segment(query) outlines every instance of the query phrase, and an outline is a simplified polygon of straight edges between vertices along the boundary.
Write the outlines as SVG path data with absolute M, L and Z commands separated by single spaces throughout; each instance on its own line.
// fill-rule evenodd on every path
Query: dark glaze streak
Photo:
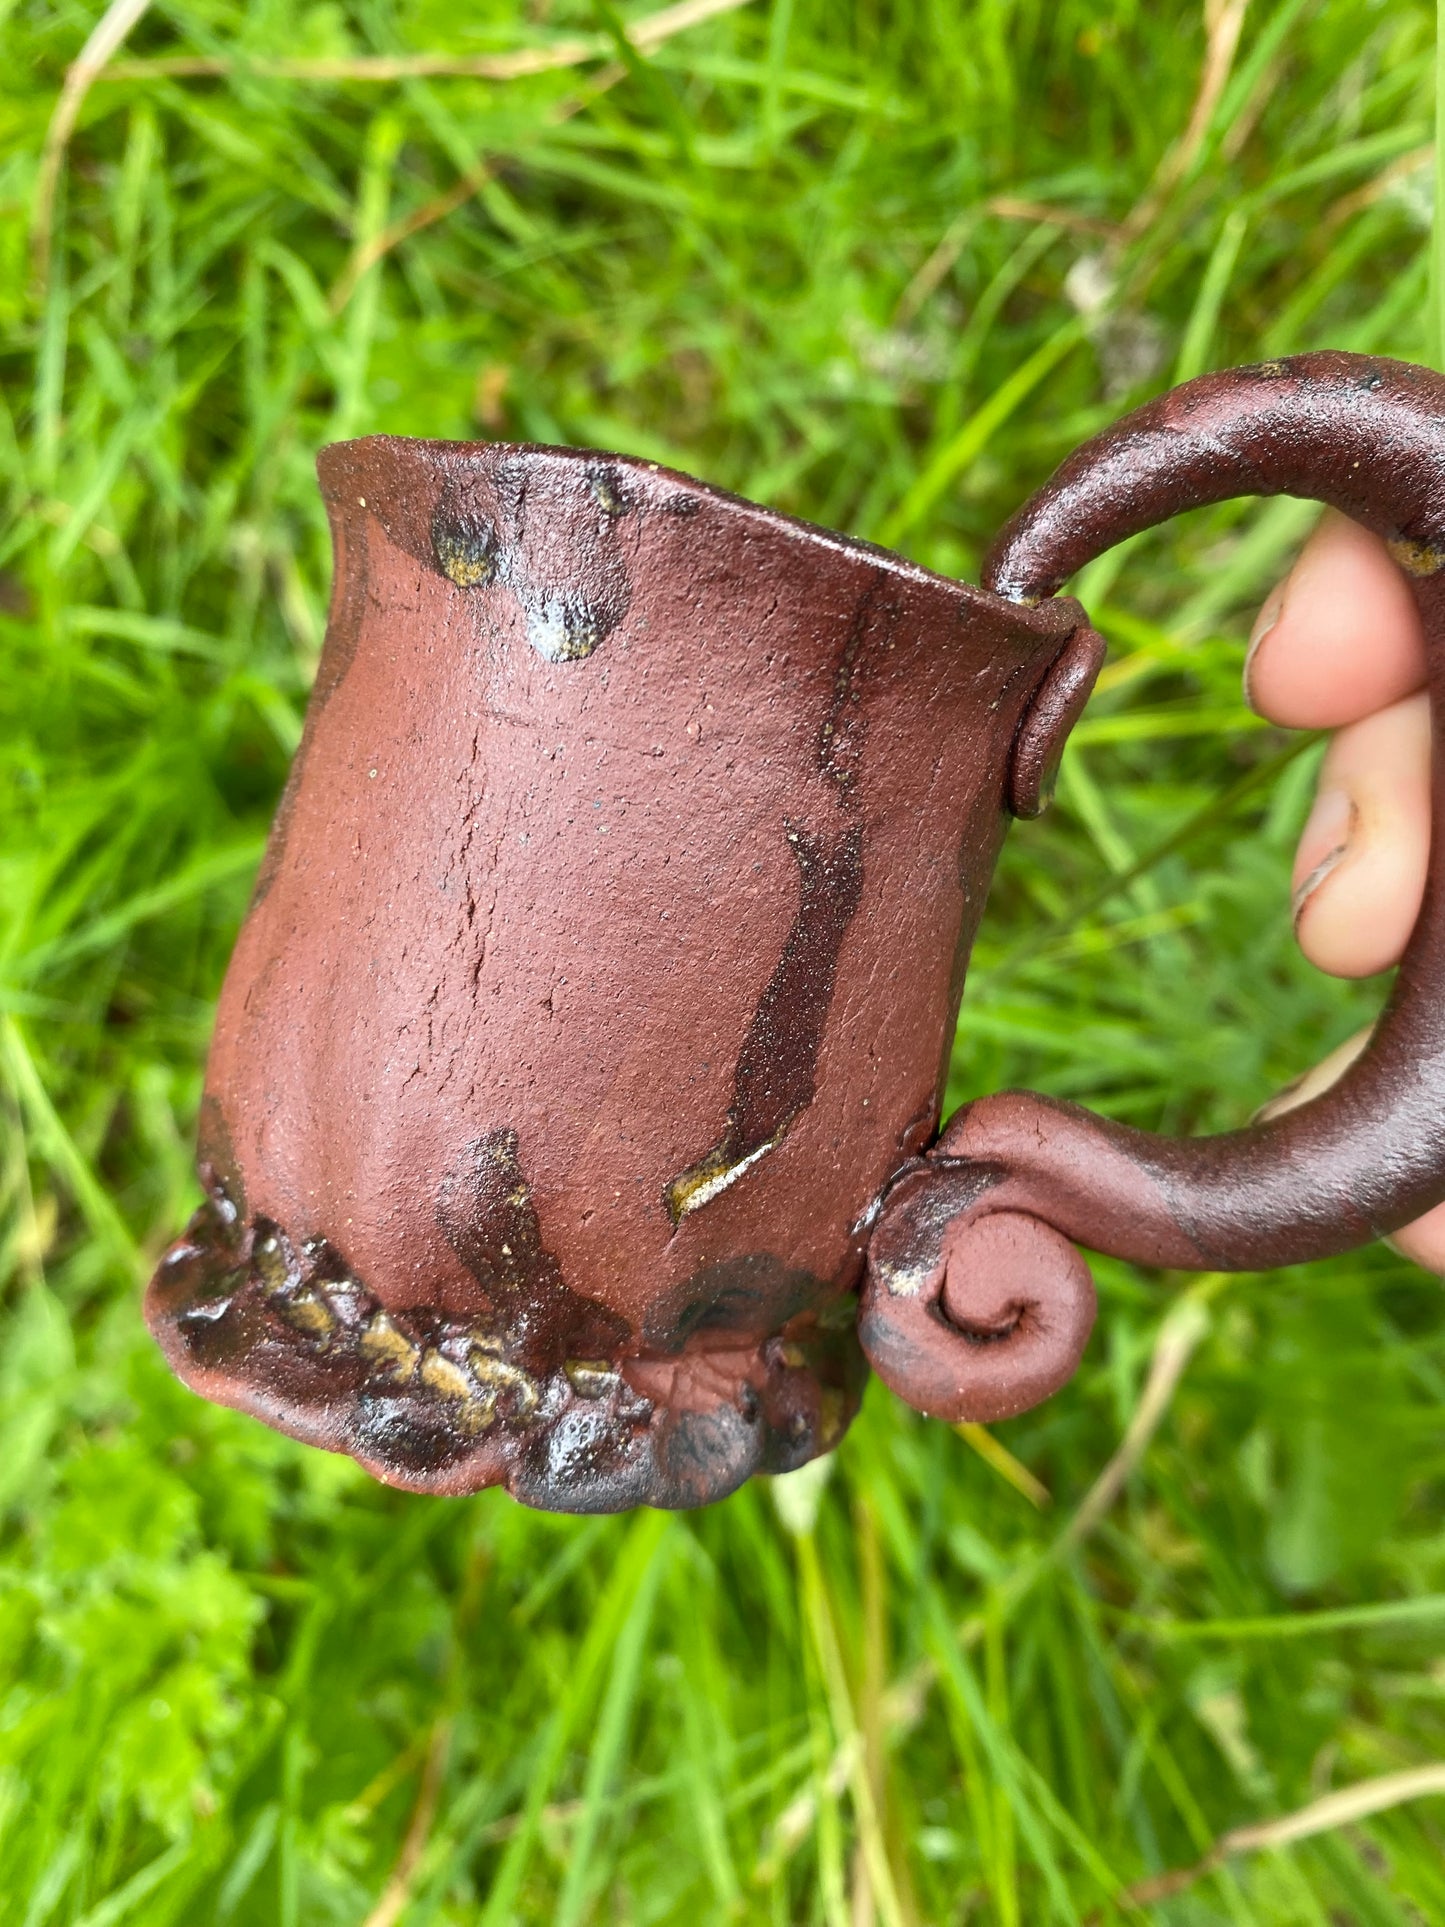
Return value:
M 201 1098 L 198 1121 L 198 1167 L 205 1190 L 218 1200 L 217 1210 L 231 1210 L 236 1216 L 244 1218 L 247 1212 L 245 1189 L 227 1120 L 217 1097 L 212 1092 L 204 1092 Z
M 463 468 L 447 480 L 430 520 L 432 562 L 448 580 L 464 590 L 484 589 L 497 581 L 509 589 L 519 605 L 531 646 L 548 663 L 569 664 L 586 660 L 623 618 L 630 604 L 631 587 L 616 525 L 634 506 L 619 471 L 607 464 L 535 474 L 522 462 L 501 465 L 488 483 Z
M 471 1146 L 461 1165 L 443 1179 L 437 1198 L 436 1218 L 451 1247 L 480 1285 L 496 1328 L 506 1332 L 508 1343 L 533 1371 L 550 1369 L 565 1357 L 613 1357 L 626 1335 L 626 1323 L 565 1285 L 558 1260 L 543 1245 L 539 1220 L 519 1159 L 517 1132 L 502 1127 L 488 1132 Z
M 779 1142 L 795 1118 L 811 1102 L 816 1090 L 816 1062 L 832 997 L 841 942 L 860 901 L 862 882 L 862 824 L 854 821 L 831 844 L 792 824 L 785 831 L 800 870 L 800 902 L 783 954 L 757 1006 L 738 1057 L 726 1132 L 715 1148 L 665 1186 L 664 1201 L 675 1225 L 728 1187 L 750 1164 Z
M 628 513 L 635 506 L 618 468 L 605 464 L 590 466 L 586 471 L 588 484 L 597 501 L 609 516 L 618 516 Z
M 866 731 L 866 720 L 860 709 L 860 661 L 865 641 L 874 622 L 877 599 L 886 579 L 879 569 L 858 601 L 852 625 L 834 676 L 831 702 L 819 734 L 818 761 L 822 775 L 835 785 L 845 808 L 851 808 Z M 885 645 L 891 633 L 895 609 L 885 607 L 882 639 Z
M 438 566 L 451 582 L 462 589 L 483 586 L 493 579 L 497 571 L 497 541 L 495 529 L 482 517 L 463 504 L 448 503 L 444 500 L 434 512 L 431 527 L 432 546 Z
M 661 1352 L 681 1352 L 698 1331 L 745 1333 L 762 1328 L 778 1330 L 827 1297 L 827 1282 L 766 1252 L 757 1252 L 709 1262 L 696 1271 L 679 1289 L 660 1298 L 644 1315 L 643 1338 Z
M 834 787 L 848 819 L 841 831 L 826 836 L 789 821 L 784 830 L 800 872 L 800 901 L 779 962 L 757 1006 L 738 1056 L 726 1131 L 717 1145 L 664 1186 L 664 1202 L 674 1225 L 716 1197 L 778 1143 L 816 1094 L 816 1069 L 844 935 L 861 899 L 863 827 L 857 806 L 856 785 L 867 724 L 860 707 L 859 684 L 864 645 L 875 628 L 876 603 L 885 576 L 879 570 L 860 599 L 834 677 L 830 704 L 819 733 L 817 756 L 820 772 Z M 882 629 L 885 642 L 895 613 L 888 607 Z

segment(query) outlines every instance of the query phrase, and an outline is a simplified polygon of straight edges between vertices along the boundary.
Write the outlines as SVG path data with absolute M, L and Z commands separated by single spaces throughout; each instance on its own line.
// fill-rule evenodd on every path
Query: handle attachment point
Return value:
M 989 1423 L 1015 1415 L 1045 1400 L 1073 1376 L 1094 1325 L 1097 1300 L 1084 1258 L 1060 1232 L 1026 1212 L 990 1208 L 988 1178 L 977 1166 L 942 1159 L 921 1160 L 896 1182 L 871 1247 L 858 1327 L 864 1350 L 883 1381 L 915 1408 L 948 1421 Z
M 1050 669 L 1020 725 L 1015 739 L 1008 777 L 1008 802 L 1012 815 L 1030 820 L 1041 814 L 1050 803 L 1067 738 L 1083 711 L 1105 657 L 1105 641 L 1087 624 L 1075 631 Z

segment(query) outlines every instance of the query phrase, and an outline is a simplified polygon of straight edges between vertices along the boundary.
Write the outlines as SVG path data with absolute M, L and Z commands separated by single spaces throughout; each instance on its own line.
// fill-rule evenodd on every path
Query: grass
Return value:
M 15 1927 L 646 1922 L 1119 1923 L 1398 1927 L 1445 1921 L 1445 1323 L 1439 1285 L 1382 1249 L 1275 1275 L 1192 1281 L 1100 1261 L 1101 1323 L 1078 1381 L 1039 1413 L 968 1437 L 909 1415 L 876 1386 L 826 1481 L 760 1482 L 704 1514 L 579 1521 L 530 1515 L 497 1493 L 447 1503 L 399 1495 L 175 1387 L 138 1321 L 140 1279 L 191 1207 L 190 1141 L 213 999 L 299 726 L 321 636 L 330 561 L 311 466 L 320 443 L 373 429 L 615 446 L 971 574 L 992 530 L 1079 438 L 1172 377 L 1321 344 L 1430 358 L 1433 8 L 1407 0 L 1214 0 L 1201 17 L 1137 0 L 756 0 L 622 59 L 611 6 L 175 0 L 142 16 L 58 151 L 48 263 L 32 237 L 46 125 L 96 15 L 68 0 L 0 4 L 0 470 L 0 717 L 0 1904 Z M 1380 991 L 1318 980 L 1295 955 L 1283 906 L 1316 754 L 1251 720 L 1237 694 L 1249 615 L 1310 519 L 1284 502 L 1193 516 L 1091 567 L 1082 590 L 1115 649 L 1045 820 L 1013 831 L 970 979 L 950 1096 L 1024 1082 L 1180 1132 L 1227 1126 L 1368 1016 Z M 582 36 L 583 63 L 512 79 L 285 75 L 255 62 L 543 47 Z M 148 70 L 176 54 L 220 60 L 219 76 Z

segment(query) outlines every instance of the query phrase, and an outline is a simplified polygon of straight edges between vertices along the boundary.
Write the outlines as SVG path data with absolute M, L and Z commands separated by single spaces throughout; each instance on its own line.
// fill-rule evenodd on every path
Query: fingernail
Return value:
M 1300 840 L 1300 852 L 1306 862 L 1314 857 L 1307 872 L 1295 888 L 1292 898 L 1292 917 L 1296 927 L 1309 900 L 1347 854 L 1357 818 L 1356 806 L 1346 791 L 1331 789 L 1318 795 Z
M 1243 672 L 1244 699 L 1252 708 L 1251 675 L 1257 653 L 1264 640 L 1276 625 L 1282 612 L 1288 581 L 1287 577 L 1273 589 L 1261 606 L 1250 635 Z

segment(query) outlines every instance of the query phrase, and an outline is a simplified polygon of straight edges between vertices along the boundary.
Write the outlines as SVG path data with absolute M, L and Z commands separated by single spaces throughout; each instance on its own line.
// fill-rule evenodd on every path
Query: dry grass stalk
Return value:
M 32 235 L 32 261 L 39 297 L 43 298 L 49 283 L 55 201 L 66 151 L 88 91 L 148 8 L 151 0 L 112 0 L 87 39 L 78 58 L 70 65 L 47 128 L 40 157 Z
M 1047 1487 L 1002 1444 L 984 1425 L 963 1421 L 954 1425 L 953 1429 L 975 1453 L 1038 1510 L 1047 1509 L 1053 1501 Z
M 1007 195 L 993 196 L 986 204 L 989 212 L 1004 219 L 1055 226 L 1064 231 L 1111 240 L 1118 240 L 1123 232 L 1119 224 L 1064 208 Z
M 1116 1452 L 1103 1469 L 1061 1535 L 1062 1545 L 1075 1545 L 1092 1533 L 1116 1500 L 1155 1435 L 1193 1353 L 1209 1327 L 1206 1301 L 1223 1281 L 1223 1274 L 1210 1274 L 1168 1313 L 1157 1336 L 1143 1393 Z
M 329 294 L 327 307 L 334 318 L 343 311 L 367 272 L 404 241 L 454 213 L 493 179 L 501 162 L 485 155 L 446 189 L 360 243 L 353 250 Z M 547 116 L 552 123 L 560 124 L 574 117 L 601 94 L 625 78 L 627 70 L 618 62 L 602 68 L 585 88 L 561 102 Z
M 1434 159 L 1435 149 L 1433 141 L 1412 149 L 1388 165 L 1362 187 L 1342 197 L 1331 206 L 1325 217 L 1325 227 L 1332 230 L 1379 201 L 1395 183 L 1428 166 Z
M 63 160 L 86 96 L 97 80 L 217 77 L 243 72 L 259 77 L 307 80 L 388 82 L 406 78 L 452 76 L 505 80 L 577 66 L 602 57 L 610 44 L 600 37 L 578 38 L 507 54 L 470 57 L 441 54 L 310 59 L 223 57 L 177 55 L 115 63 L 112 58 L 149 7 L 151 0 L 112 0 L 66 76 L 46 133 L 40 162 L 32 240 L 35 283 L 42 299 L 48 283 L 53 244 L 54 208 Z M 354 251 L 330 296 L 332 314 L 342 311 L 365 272 L 399 243 L 457 210 L 491 178 L 497 163 L 484 158 L 447 189 Z M 626 38 L 640 55 L 650 54 L 674 36 L 710 18 L 738 9 L 748 0 L 682 0 L 632 24 Z M 609 62 L 588 90 L 554 110 L 553 119 L 566 120 L 625 75 L 625 69 Z
M 1229 1858 L 1246 1853 L 1286 1848 L 1310 1837 L 1346 1826 L 1409 1801 L 1434 1795 L 1445 1795 L 1445 1761 L 1383 1775 L 1336 1790 L 1286 1815 L 1234 1829 L 1220 1837 L 1206 1855 L 1189 1868 L 1171 1870 L 1132 1886 L 1119 1898 L 1143 1906 L 1173 1897 L 1217 1869 Z
M 1057 1552 L 1075 1547 L 1098 1527 L 1142 1459 L 1163 1420 L 1187 1365 L 1208 1327 L 1207 1301 L 1226 1281 L 1226 1274 L 1209 1274 L 1165 1318 L 1155 1342 L 1144 1390 L 1119 1446 L 1054 1544 Z M 923 1658 L 879 1697 L 879 1724 L 889 1736 L 907 1731 L 921 1719 L 938 1673 L 934 1659 Z M 769 1848 L 755 1876 L 763 1885 L 807 1835 L 817 1816 L 817 1798 L 806 1788 L 788 1807 L 774 1829 Z M 847 1784 L 857 1749 L 852 1733 L 838 1747 L 826 1777 L 828 1786 Z M 976 1645 L 984 1630 L 983 1615 L 974 1615 L 958 1627 L 959 1643 L 967 1648 Z M 1045 1568 L 1041 1559 L 1028 1583 Z
M 1173 189 L 1187 177 L 1204 144 L 1231 71 L 1250 0 L 1204 0 L 1206 46 L 1196 93 L 1187 124 L 1178 142 L 1165 153 L 1149 189 L 1124 224 L 1127 233 L 1132 237 L 1146 232 Z
M 451 1724 L 449 1720 L 439 1720 L 433 1729 L 424 1764 L 416 1802 L 394 1867 L 376 1905 L 367 1916 L 362 1927 L 395 1927 L 409 1901 L 416 1870 L 429 1838 L 437 1810 L 450 1742 Z
M 106 76 L 112 80 L 223 78 L 239 73 L 260 78 L 323 82 L 387 83 L 405 79 L 448 77 L 511 80 L 581 65 L 605 55 L 611 43 L 599 35 L 557 41 L 548 46 L 520 49 L 507 53 L 469 56 L 444 53 L 318 57 L 308 58 L 178 55 L 114 63 Z M 631 25 L 627 38 L 640 54 L 649 54 L 671 37 L 707 19 L 747 4 L 747 0 L 682 0 Z

